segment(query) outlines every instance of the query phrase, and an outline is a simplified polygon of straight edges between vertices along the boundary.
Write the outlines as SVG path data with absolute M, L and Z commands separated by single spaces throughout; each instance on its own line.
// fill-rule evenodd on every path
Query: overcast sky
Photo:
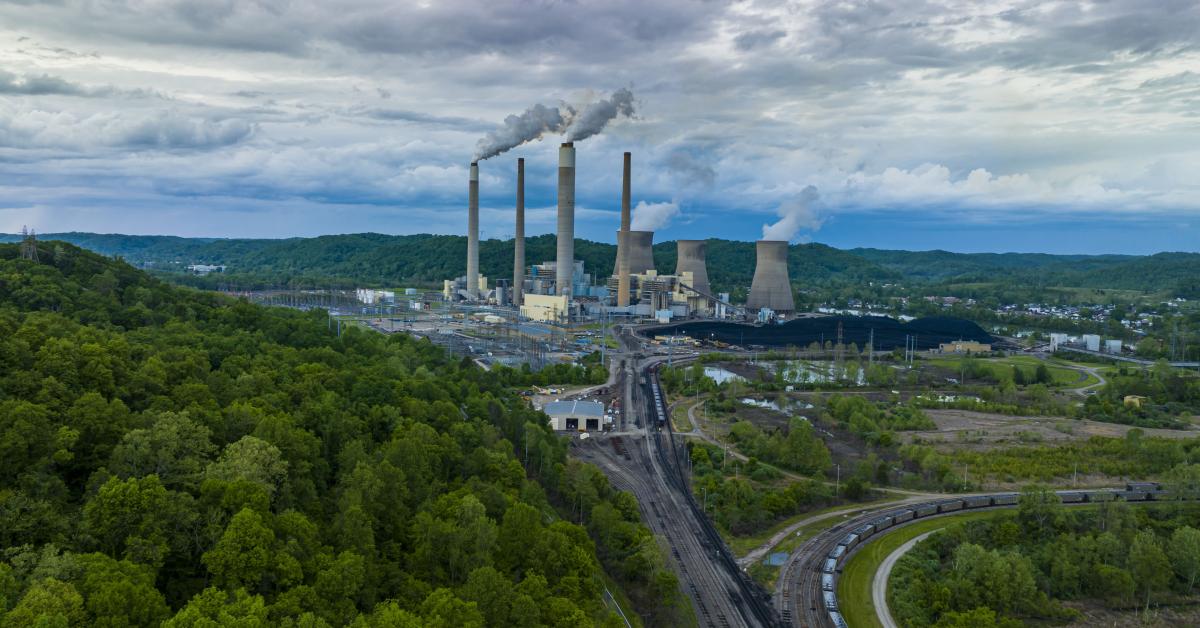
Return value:
M 194 236 L 284 237 L 367 231 L 465 233 L 468 164 L 481 137 L 534 104 L 582 107 L 625 87 L 634 93 L 636 114 L 577 144 L 577 235 L 612 242 L 618 223 L 621 151 L 631 150 L 639 224 L 657 229 L 656 240 L 713 237 L 750 240 L 767 235 L 835 245 L 970 251 L 1125 252 L 1200 249 L 1200 4 L 1193 1 L 1030 2 L 692 2 L 681 0 L 516 1 L 274 0 L 19 0 L 0 3 L 0 232 L 68 230 Z M 551 135 L 480 163 L 483 237 L 511 235 L 516 156 L 527 158 L 528 233 L 553 232 L 557 136 Z

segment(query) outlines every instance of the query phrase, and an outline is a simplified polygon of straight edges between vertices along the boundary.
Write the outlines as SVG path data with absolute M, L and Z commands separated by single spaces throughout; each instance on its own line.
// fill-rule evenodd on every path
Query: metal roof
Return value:
M 543 411 L 548 415 L 557 416 L 579 416 L 602 417 L 604 414 L 604 404 L 590 401 L 569 400 L 567 401 L 557 401 L 548 403 L 543 407 Z

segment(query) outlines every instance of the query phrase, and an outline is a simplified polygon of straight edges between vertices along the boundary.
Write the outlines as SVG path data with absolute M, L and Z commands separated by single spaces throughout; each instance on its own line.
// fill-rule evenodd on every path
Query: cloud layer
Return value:
M 1182 0 L 1105 2 L 918 0 L 882 3 L 811 2 L 591 1 L 532 4 L 518 0 L 397 3 L 386 0 L 235 0 L 193 1 L 63 0 L 54 3 L 0 2 L 0 188 L 0 226 L 28 222 L 44 232 L 122 224 L 122 230 L 200 235 L 288 236 L 344 230 L 461 232 L 465 225 L 466 167 L 473 156 L 497 156 L 481 165 L 484 233 L 510 233 L 516 156 L 527 158 L 527 201 L 532 209 L 555 204 L 555 142 L 536 141 L 544 131 L 584 137 L 612 121 L 610 127 L 578 148 L 579 234 L 612 241 L 619 199 L 621 151 L 634 151 L 634 194 L 661 241 L 675 236 L 793 239 L 843 221 L 914 216 L 964 225 L 1020 225 L 1072 216 L 1162 222 L 1192 220 L 1200 207 L 1200 123 L 1200 5 Z M 529 103 L 568 103 L 568 110 L 529 110 Z M 531 232 L 554 226 L 531 220 Z

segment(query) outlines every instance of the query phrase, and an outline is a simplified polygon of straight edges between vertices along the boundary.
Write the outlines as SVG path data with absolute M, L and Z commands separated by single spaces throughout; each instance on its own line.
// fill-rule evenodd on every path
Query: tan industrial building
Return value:
M 986 353 L 991 351 L 992 349 L 990 344 L 981 343 L 973 341 L 964 341 L 961 340 L 948 343 L 940 343 L 939 348 L 940 352 L 946 354 L 951 353 L 962 354 L 960 353 L 971 354 Z
M 564 294 L 556 295 L 524 294 L 520 312 L 522 317 L 533 321 L 555 323 L 564 322 L 568 319 L 569 306 L 568 302 L 569 296 Z

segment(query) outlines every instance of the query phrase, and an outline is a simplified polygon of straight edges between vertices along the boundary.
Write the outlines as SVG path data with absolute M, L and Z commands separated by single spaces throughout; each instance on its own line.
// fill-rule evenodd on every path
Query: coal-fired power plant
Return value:
M 574 245 L 575 177 L 575 149 L 572 141 L 561 144 L 559 151 L 557 232 L 556 289 L 559 295 L 571 296 L 574 265 Z
M 469 187 L 468 232 L 466 288 L 470 298 L 479 298 L 479 292 L 479 200 L 479 183 L 478 164 L 474 162 L 470 164 Z
M 492 282 L 480 273 L 479 162 L 471 162 L 469 178 L 467 264 L 466 275 L 443 281 L 443 299 L 518 308 L 520 319 L 558 324 L 584 320 L 653 320 L 663 323 L 682 318 L 747 318 L 767 322 L 789 319 L 796 312 L 788 269 L 789 243 L 781 240 L 756 241 L 757 260 L 752 285 L 744 308 L 730 304 L 728 293 L 714 294 L 707 270 L 707 240 L 676 240 L 677 261 L 672 275 L 656 268 L 653 251 L 654 231 L 632 229 L 631 153 L 623 152 L 620 227 L 617 233 L 617 253 L 612 275 L 602 276 L 574 257 L 576 153 L 574 141 L 559 145 L 557 177 L 557 236 L 553 259 L 526 260 L 525 226 L 525 158 L 516 159 L 515 218 L 511 285 L 505 277 Z M 471 315 L 488 324 L 507 324 L 505 315 L 484 309 Z
M 677 240 L 677 255 L 676 276 L 682 276 L 686 272 L 690 272 L 692 276 L 692 283 L 689 287 L 706 296 L 711 294 L 706 267 L 706 240 Z
M 794 302 L 788 272 L 788 241 L 760 240 L 756 242 L 756 266 L 751 288 L 746 304 L 747 309 L 752 311 L 767 308 L 779 313 L 789 313 L 794 311 Z
M 520 307 L 522 303 L 523 289 L 525 270 L 524 211 L 524 158 L 519 158 L 517 162 L 517 184 L 515 205 L 516 209 L 514 240 L 514 265 L 512 291 L 512 302 L 514 306 Z
M 631 227 L 631 152 L 623 152 L 623 170 L 621 208 L 620 230 L 617 237 L 618 247 L 617 270 L 618 279 L 617 286 L 617 306 L 624 309 L 630 305 L 630 271 L 627 240 Z

